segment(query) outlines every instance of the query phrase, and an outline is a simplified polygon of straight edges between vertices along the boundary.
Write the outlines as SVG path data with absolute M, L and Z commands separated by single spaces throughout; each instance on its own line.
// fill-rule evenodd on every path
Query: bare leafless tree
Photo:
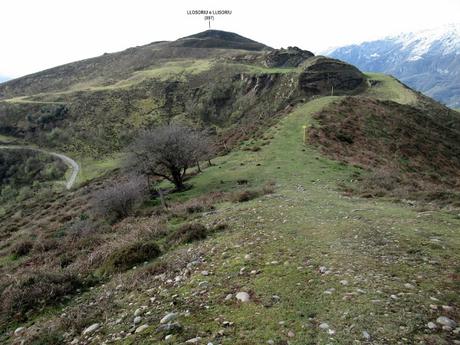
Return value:
M 187 169 L 195 165 L 201 160 L 207 157 L 207 151 L 208 139 L 203 134 L 188 127 L 178 125 L 170 124 L 141 132 L 137 138 L 128 148 L 128 157 L 126 162 L 127 166 L 148 177 L 149 179 L 157 177 L 163 178 L 173 183 L 177 190 L 184 190 L 184 179 Z

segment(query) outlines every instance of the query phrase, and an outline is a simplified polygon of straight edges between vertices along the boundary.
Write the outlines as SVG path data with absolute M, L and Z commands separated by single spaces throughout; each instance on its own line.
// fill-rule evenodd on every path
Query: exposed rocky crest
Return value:
M 268 67 L 297 67 L 307 59 L 312 57 L 315 55 L 309 51 L 303 50 L 297 47 L 289 47 L 286 49 L 280 49 L 274 50 L 266 54 L 263 58 L 262 64 Z

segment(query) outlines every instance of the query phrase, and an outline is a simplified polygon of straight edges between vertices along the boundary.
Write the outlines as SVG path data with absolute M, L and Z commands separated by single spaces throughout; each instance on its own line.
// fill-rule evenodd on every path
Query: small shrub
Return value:
M 103 301 L 99 301 L 98 305 L 92 305 L 80 304 L 76 307 L 68 308 L 65 314 L 61 316 L 60 320 L 58 322 L 59 329 L 63 332 L 68 332 L 70 331 L 75 334 L 80 334 L 84 329 L 92 324 L 99 322 L 99 320 L 105 318 L 105 314 L 110 312 L 110 307 L 106 304 L 111 302 L 111 299 L 104 299 Z
M 276 183 L 273 181 L 271 181 L 267 183 L 261 188 L 257 189 L 248 189 L 231 193 L 229 199 L 233 202 L 245 202 L 254 199 L 263 195 L 270 194 L 274 192 Z
M 226 197 L 224 193 L 220 192 L 213 192 L 194 199 L 189 200 L 184 203 L 180 203 L 172 205 L 169 209 L 170 215 L 177 217 L 188 218 L 188 215 L 204 212 L 210 211 L 214 209 L 214 204 L 221 201 L 225 200 Z
M 185 206 L 186 212 L 189 214 L 199 213 L 204 211 L 205 210 L 205 206 L 202 204 L 198 203 L 194 203 Z
M 1 295 L 1 315 L 4 320 L 13 321 L 13 320 L 22 321 L 26 319 L 30 311 L 41 309 L 45 306 L 59 303 L 63 297 L 74 292 L 83 286 L 83 282 L 75 275 L 62 271 L 47 271 L 44 270 L 40 271 L 28 272 L 12 281 L 3 291 Z
M 17 258 L 27 255 L 32 250 L 33 246 L 33 242 L 29 240 L 22 240 L 13 245 L 13 246 L 11 250 L 11 254 L 15 256 Z
M 244 151 L 246 151 L 257 152 L 261 150 L 261 147 L 259 146 L 246 146 L 248 147 L 244 147 L 243 150 Z
M 275 181 L 271 181 L 267 183 L 262 187 L 262 192 L 265 196 L 267 194 L 271 194 L 275 192 L 276 183 Z
M 26 335 L 24 344 L 35 345 L 59 345 L 64 343 L 64 339 L 62 333 L 64 333 L 53 329 L 44 328 L 46 329 L 39 329 L 37 332 L 30 335 Z
M 258 197 L 259 195 L 260 197 L 260 192 L 256 190 L 243 190 L 245 191 L 240 191 L 232 193 L 231 197 L 230 195 L 230 200 L 233 202 L 244 202 L 249 201 Z
M 194 241 L 206 239 L 208 232 L 207 228 L 203 225 L 199 223 L 188 223 L 181 226 L 177 231 L 172 234 L 171 238 L 171 242 L 180 243 L 190 243 Z
M 53 238 L 39 238 L 35 243 L 34 248 L 34 252 L 39 252 L 37 253 L 43 252 L 47 252 L 58 248 L 59 244 L 57 240 Z
M 102 191 L 98 191 L 93 201 L 95 207 L 98 213 L 108 217 L 112 221 L 116 221 L 130 215 L 137 203 L 138 203 L 144 199 L 146 194 L 146 189 L 145 182 L 140 177 L 136 177 L 124 182 L 108 187 Z
M 218 223 L 220 224 L 216 224 L 212 229 L 212 232 L 217 232 L 225 230 L 229 227 L 228 226 L 226 223 Z
M 68 233 L 69 236 L 78 238 L 84 236 L 88 236 L 93 234 L 97 232 L 97 228 L 95 224 L 89 219 L 85 218 L 86 219 L 79 219 L 72 223 L 69 228 Z
M 366 175 L 361 179 L 359 188 L 361 191 L 361 197 L 382 197 L 389 194 L 393 194 L 400 193 L 403 185 L 404 185 L 399 177 L 394 174 L 394 172 L 389 169 L 381 169 L 370 173 Z
M 103 273 L 121 272 L 129 269 L 136 265 L 160 256 L 161 252 L 157 244 L 152 241 L 147 242 L 140 242 L 132 243 L 117 249 L 111 253 L 103 265 L 102 270 Z

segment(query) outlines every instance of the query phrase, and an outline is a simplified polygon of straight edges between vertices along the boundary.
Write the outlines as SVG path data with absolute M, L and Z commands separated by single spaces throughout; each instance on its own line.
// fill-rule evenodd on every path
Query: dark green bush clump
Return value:
M 147 242 L 139 242 L 127 245 L 127 246 L 116 249 L 108 258 L 104 264 L 102 269 L 103 273 L 121 272 L 129 269 L 136 265 L 160 256 L 161 251 L 157 244 L 151 240 Z
M 33 242 L 29 240 L 22 240 L 14 244 L 12 248 L 11 253 L 13 255 L 17 258 L 27 255 L 32 250 L 33 246 Z

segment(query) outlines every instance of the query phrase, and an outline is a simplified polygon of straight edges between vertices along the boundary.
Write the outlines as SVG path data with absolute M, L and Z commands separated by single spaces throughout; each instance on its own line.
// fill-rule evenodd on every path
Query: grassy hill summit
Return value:
M 210 30 L 170 42 L 163 41 L 61 66 L 0 84 L 0 145 L 40 149 L 40 158 L 29 151 L 18 154 L 0 148 L 2 164 L 0 186 L 0 343 L 9 344 L 295 344 L 457 344 L 459 335 L 460 209 L 460 114 L 405 86 L 393 77 L 380 74 L 365 74 L 352 65 L 295 47 L 275 49 L 232 33 Z M 207 152 L 183 170 L 184 188 L 179 189 L 165 179 L 146 179 L 133 165 L 132 154 L 156 154 L 166 138 L 166 154 L 150 158 L 172 160 L 179 148 L 193 156 L 193 144 Z M 79 167 L 76 185 L 70 190 L 63 189 L 66 166 L 45 153 L 59 153 L 75 159 Z M 165 134 L 182 130 L 188 135 L 179 141 Z
M 252 51 L 273 50 L 273 48 L 239 35 L 235 33 L 217 30 L 206 30 L 206 31 L 179 39 L 171 44 L 173 46 L 202 48 L 214 48 L 235 49 L 239 49 Z

